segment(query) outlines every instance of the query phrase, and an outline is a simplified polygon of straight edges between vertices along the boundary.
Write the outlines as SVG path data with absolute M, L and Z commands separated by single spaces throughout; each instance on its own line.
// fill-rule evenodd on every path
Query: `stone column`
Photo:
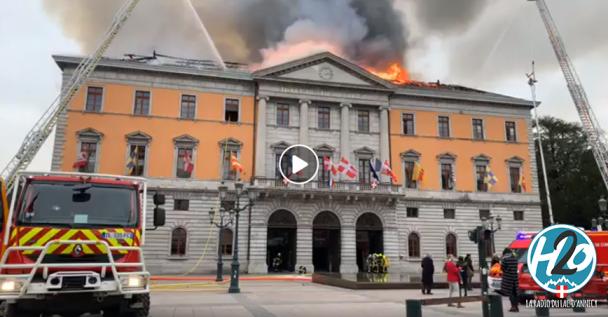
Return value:
M 356 231 L 354 225 L 343 225 L 341 228 L 341 252 L 340 273 L 357 273 L 358 269 L 356 261 Z
M 253 206 L 252 213 L 251 234 L 249 260 L 247 263 L 247 273 L 264 274 L 268 273 L 267 258 L 267 225 L 265 221 L 266 214 L 265 211 L 267 207 L 266 203 L 263 201 L 259 201 L 258 204 Z M 242 211 L 240 218 L 245 220 L 245 223 L 241 222 L 240 233 L 239 237 L 243 237 L 247 238 L 248 211 Z M 240 255 L 241 258 L 246 258 L 247 251 L 244 247 L 248 244 L 245 241 L 242 245 Z M 229 260 L 225 262 L 229 264 Z
M 301 100 L 299 101 L 300 105 L 300 112 L 299 135 L 299 143 L 301 144 L 308 145 L 308 131 L 309 125 L 308 121 L 309 113 L 309 106 L 311 102 L 310 100 Z
M 390 160 L 389 139 L 390 134 L 389 129 L 389 124 L 388 111 L 389 107 L 385 105 L 380 107 L 380 160 L 383 162 L 387 160 L 391 161 Z M 390 181 L 387 175 L 380 176 L 382 181 Z
M 340 152 L 341 157 L 344 157 L 350 161 L 351 160 L 350 155 L 350 140 L 349 136 L 350 132 L 349 124 L 350 126 L 349 110 L 353 105 L 346 103 L 340 103 L 341 111 L 341 121 L 340 128 L 341 126 L 340 135 Z
M 265 96 L 260 96 L 256 98 L 258 102 L 256 124 L 255 147 L 255 177 L 266 177 L 266 163 L 265 165 L 266 157 L 265 159 L 266 151 L 266 113 L 267 103 L 269 98 Z
M 302 225 L 298 224 L 297 231 L 297 235 L 296 242 L 297 246 L 296 255 L 296 262 L 295 271 L 297 272 L 299 267 L 302 266 L 306 267 L 307 272 L 314 272 L 314 267 L 312 261 L 312 252 L 313 254 L 312 245 L 313 244 L 312 237 L 312 227 L 309 225 Z

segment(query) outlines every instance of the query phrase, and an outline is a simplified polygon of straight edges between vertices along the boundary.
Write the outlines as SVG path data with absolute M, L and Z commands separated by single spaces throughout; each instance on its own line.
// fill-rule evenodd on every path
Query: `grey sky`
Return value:
M 537 60 L 538 98 L 544 102 L 539 112 L 578 122 L 578 118 L 534 3 L 523 0 L 425 0 L 396 0 L 395 6 L 403 14 L 404 34 L 408 34 L 405 60 L 415 79 L 459 84 L 525 98 L 531 97 L 524 74 L 530 71 L 530 60 Z M 60 72 L 51 58 L 51 54 L 80 54 L 83 35 L 92 20 L 108 19 L 112 14 L 103 17 L 101 1 L 95 1 L 100 8 L 94 13 L 77 10 L 93 0 L 27 0 L 29 1 L 6 1 L 0 13 L 0 107 L 2 146 L 0 153 L 0 167 L 4 166 L 16 151 L 28 130 L 56 96 L 60 87 Z M 603 75 L 608 74 L 608 28 L 602 27 L 608 7 L 608 0 L 547 0 L 596 113 L 604 128 L 608 128 L 608 89 L 604 88 Z M 144 16 L 134 16 L 133 25 L 149 24 L 151 28 L 139 42 L 134 39 L 121 39 L 115 50 L 146 51 L 154 47 L 166 53 L 172 47 L 187 47 L 187 54 L 196 54 L 207 49 L 200 27 L 189 14 L 190 9 L 180 0 L 178 7 L 165 10 L 157 17 L 148 10 Z M 210 20 L 208 27 L 225 56 L 231 42 L 238 41 L 239 29 L 245 26 L 223 25 L 210 17 L 210 6 L 221 1 L 216 0 L 204 1 L 194 0 L 194 5 L 202 17 Z M 31 169 L 48 169 L 50 165 L 52 136 L 31 165 Z M 174 22 L 170 29 L 158 27 L 163 19 Z M 251 52 L 237 52 L 236 57 L 251 56 Z M 234 8 L 240 1 L 233 1 L 225 7 Z M 54 5 L 58 1 L 70 4 L 63 7 Z M 250 5 L 259 0 L 239 0 Z M 177 14 L 181 19 L 173 19 Z

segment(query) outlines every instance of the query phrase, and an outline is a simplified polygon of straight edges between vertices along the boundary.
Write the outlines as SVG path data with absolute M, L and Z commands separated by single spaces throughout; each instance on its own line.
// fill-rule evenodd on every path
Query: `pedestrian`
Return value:
M 444 266 L 445 270 L 447 273 L 447 280 L 449 287 L 449 298 L 452 298 L 454 292 L 458 292 L 460 280 L 460 273 L 459 269 L 456 264 L 454 257 L 450 254 L 447 261 Z M 462 303 L 458 302 L 457 308 L 463 308 Z M 452 307 L 455 306 L 451 303 L 447 306 Z
M 468 288 L 468 280 L 466 268 L 466 263 L 464 259 L 461 255 L 458 259 L 457 266 L 459 268 L 460 274 L 459 292 L 460 296 L 462 296 L 462 292 L 464 289 L 464 296 L 468 296 L 468 292 L 467 294 Z
M 504 248 L 503 255 L 501 263 L 501 267 L 503 272 L 501 286 L 500 294 L 504 296 L 508 296 L 510 300 L 511 304 L 510 312 L 519 312 L 518 305 L 518 261 L 509 248 Z
M 426 254 L 424 258 L 423 258 L 421 262 L 422 272 L 422 294 L 432 295 L 433 279 L 434 270 L 435 270 L 432 258 L 430 254 Z
M 474 268 L 472 259 L 471 254 L 466 254 L 465 258 L 467 274 L 467 283 L 468 289 L 470 292 L 473 288 L 472 287 L 472 281 L 474 274 Z

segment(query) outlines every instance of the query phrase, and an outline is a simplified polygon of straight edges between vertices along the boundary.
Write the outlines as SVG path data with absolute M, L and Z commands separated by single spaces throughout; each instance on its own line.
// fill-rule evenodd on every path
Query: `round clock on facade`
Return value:
M 332 69 L 326 66 L 324 66 L 319 69 L 319 76 L 321 79 L 328 80 L 332 79 L 333 75 L 333 73 Z

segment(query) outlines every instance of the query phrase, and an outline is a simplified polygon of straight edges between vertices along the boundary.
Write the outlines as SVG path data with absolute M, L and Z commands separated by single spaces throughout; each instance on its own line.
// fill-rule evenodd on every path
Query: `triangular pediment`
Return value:
M 280 79 L 280 80 L 310 82 L 320 83 L 328 85 L 340 85 L 381 88 L 390 89 L 392 85 L 380 78 L 370 73 L 361 67 L 342 58 L 327 52 L 314 55 L 257 71 L 253 75 L 257 78 Z

